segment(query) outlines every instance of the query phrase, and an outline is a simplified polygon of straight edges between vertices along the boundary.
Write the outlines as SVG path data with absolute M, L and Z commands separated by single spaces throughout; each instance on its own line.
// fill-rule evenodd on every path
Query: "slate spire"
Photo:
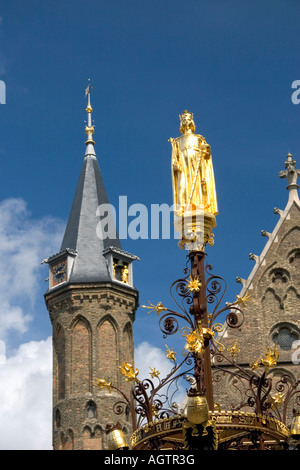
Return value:
M 61 251 L 68 250 L 72 250 L 77 253 L 69 280 L 71 282 L 79 283 L 88 282 L 105 282 L 111 280 L 111 274 L 108 268 L 106 259 L 103 254 L 106 249 L 113 247 L 114 249 L 122 251 L 122 247 L 115 228 L 109 232 L 116 235 L 109 238 L 105 238 L 101 227 L 99 215 L 99 206 L 106 203 L 109 210 L 109 203 L 97 159 L 93 139 L 94 129 L 92 117 L 91 94 L 91 88 L 89 84 L 86 90 L 86 94 L 88 102 L 86 110 L 87 114 L 87 124 L 85 129 L 87 136 L 86 147 L 83 164 L 64 236 L 61 247 Z M 111 224 L 113 220 L 112 213 L 108 219 Z

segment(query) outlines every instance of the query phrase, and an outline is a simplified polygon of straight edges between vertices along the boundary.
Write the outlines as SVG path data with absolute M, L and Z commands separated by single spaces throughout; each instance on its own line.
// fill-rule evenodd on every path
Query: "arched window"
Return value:
M 87 417 L 90 418 L 96 418 L 96 405 L 93 401 L 89 401 L 86 408 L 87 408 Z
M 58 428 L 61 426 L 61 414 L 59 409 L 56 409 L 55 414 L 54 423 L 55 421 L 55 427 Z
M 300 332 L 297 326 L 289 323 L 282 323 L 275 326 L 272 331 L 271 335 L 273 342 L 279 346 L 283 351 L 287 351 L 291 349 L 294 341 L 299 340 L 300 336 Z

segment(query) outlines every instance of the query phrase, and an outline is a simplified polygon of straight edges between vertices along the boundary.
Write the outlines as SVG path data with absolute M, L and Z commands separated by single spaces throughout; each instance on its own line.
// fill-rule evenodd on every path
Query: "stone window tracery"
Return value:
M 297 326 L 289 323 L 283 323 L 274 327 L 271 333 L 272 341 L 279 346 L 282 350 L 287 351 L 291 349 L 294 341 L 299 340 L 300 336 L 300 332 Z
M 300 249 L 297 249 L 293 251 L 289 257 L 289 262 L 291 265 L 300 264 Z
M 276 268 L 271 271 L 270 275 L 272 283 L 279 284 L 286 284 L 289 280 L 290 276 L 287 270 L 286 270 L 282 268 Z

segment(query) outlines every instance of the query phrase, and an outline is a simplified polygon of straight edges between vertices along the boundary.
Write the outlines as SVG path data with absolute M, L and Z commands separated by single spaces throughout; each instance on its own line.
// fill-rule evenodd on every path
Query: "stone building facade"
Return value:
M 300 173 L 296 168 L 292 155 L 288 154 L 285 164 L 285 170 L 280 172 L 279 177 L 287 179 L 288 201 L 284 210 L 274 209 L 279 218 L 274 230 L 270 233 L 262 230 L 262 235 L 268 239 L 261 255 L 249 254 L 250 258 L 255 264 L 247 280 L 237 279 L 243 286 L 239 296 L 244 297 L 248 295 L 249 299 L 241 308 L 244 318 L 243 325 L 239 329 L 226 328 L 219 340 L 225 347 L 226 352 L 237 342 L 239 352 L 234 359 L 241 366 L 250 369 L 250 364 L 264 356 L 267 349 L 276 347 L 279 355 L 276 366 L 270 370 L 275 378 L 285 374 L 294 382 L 300 378 L 300 270 L 300 205 L 297 180 Z M 222 409 L 230 409 L 232 404 L 237 404 L 239 399 L 239 384 L 237 379 L 230 374 L 220 374 L 215 372 L 214 394 L 216 402 L 222 404 Z M 231 364 L 226 364 L 227 370 L 232 370 Z

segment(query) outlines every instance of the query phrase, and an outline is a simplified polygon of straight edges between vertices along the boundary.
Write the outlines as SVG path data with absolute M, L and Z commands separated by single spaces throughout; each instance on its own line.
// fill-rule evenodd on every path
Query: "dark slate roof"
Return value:
M 101 282 L 112 281 L 108 271 L 106 261 L 103 255 L 104 250 L 112 246 L 119 250 L 123 250 L 116 231 L 116 238 L 101 239 L 99 236 L 99 216 L 95 215 L 99 205 L 104 203 L 108 204 L 108 199 L 97 160 L 95 156 L 91 155 L 86 155 L 84 160 L 67 225 L 61 247 L 61 251 L 68 249 L 74 250 L 77 252 L 69 282 L 79 283 L 88 282 Z

